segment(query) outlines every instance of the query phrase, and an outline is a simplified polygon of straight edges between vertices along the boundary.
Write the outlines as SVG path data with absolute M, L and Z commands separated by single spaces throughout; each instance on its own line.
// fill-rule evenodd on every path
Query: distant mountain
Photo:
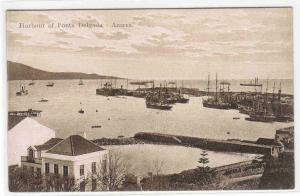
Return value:
M 30 67 L 30 66 L 19 63 L 8 61 L 7 64 L 8 76 L 8 80 L 51 80 L 72 79 L 122 79 L 120 78 L 112 76 L 108 76 L 100 75 L 93 73 L 94 74 L 89 74 L 77 72 L 50 72 Z

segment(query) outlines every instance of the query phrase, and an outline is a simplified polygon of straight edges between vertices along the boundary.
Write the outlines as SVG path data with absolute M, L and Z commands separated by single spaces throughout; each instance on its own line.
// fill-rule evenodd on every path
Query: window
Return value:
M 34 153 L 33 149 L 30 148 L 28 151 L 28 155 L 30 159 L 33 159 L 34 157 Z
M 96 162 L 92 162 L 92 173 L 96 173 Z
M 108 167 L 107 166 L 107 160 L 105 158 L 102 163 L 104 168 Z
M 63 176 L 66 176 L 64 177 L 68 176 L 68 166 L 63 166 Z
M 29 162 L 33 162 L 34 160 L 34 153 L 33 149 L 29 148 L 28 151 L 28 160 Z
M 33 173 L 34 173 L 34 167 L 32 165 L 30 168 L 30 172 Z
M 41 174 L 41 168 L 37 168 L 36 172 L 39 177 Z
M 45 173 L 48 174 L 50 173 L 50 170 L 49 163 L 45 163 Z
M 27 166 L 25 165 L 23 165 L 23 170 L 27 170 Z
M 80 165 L 80 176 L 84 175 L 84 165 Z
M 58 176 L 59 171 L 58 164 L 54 164 L 54 174 L 57 174 Z
M 97 182 L 95 178 L 93 178 L 92 181 L 92 191 L 95 191 L 97 186 Z

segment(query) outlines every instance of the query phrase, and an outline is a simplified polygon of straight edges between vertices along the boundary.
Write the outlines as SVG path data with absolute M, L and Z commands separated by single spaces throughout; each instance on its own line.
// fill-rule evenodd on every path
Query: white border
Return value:
M 240 0 L 161 0 L 157 1 L 152 0 L 66 0 L 5 0 L 0 2 L 0 9 L 1 13 L 0 17 L 1 31 L 1 49 L 0 60 L 1 64 L 0 75 L 2 76 L 0 82 L 0 98 L 1 108 L 0 116 L 1 122 L 0 143 L 2 143 L 0 161 L 0 173 L 2 174 L 0 178 L 0 189 L 3 195 L 29 195 L 33 194 L 44 195 L 129 195 L 152 195 L 156 194 L 163 195 L 195 195 L 201 193 L 209 194 L 214 193 L 225 195 L 238 194 L 247 194 L 251 193 L 257 195 L 261 195 L 270 194 L 274 195 L 289 194 L 296 194 L 299 190 L 299 166 L 298 168 L 299 160 L 297 153 L 295 153 L 295 190 L 275 191 L 252 191 L 192 191 L 170 192 L 116 192 L 76 193 L 12 193 L 8 192 L 7 167 L 7 160 L 6 156 L 7 152 L 7 145 L 6 141 L 7 131 L 7 98 L 6 65 L 6 47 L 5 43 L 6 39 L 5 35 L 6 23 L 5 10 L 11 10 L 34 9 L 113 9 L 136 8 L 190 8 L 239 7 L 293 7 L 294 33 L 294 71 L 295 121 L 295 140 L 299 140 L 298 126 L 299 118 L 298 112 L 300 108 L 298 103 L 299 99 L 299 88 L 298 88 L 300 80 L 296 76 L 300 77 L 299 68 L 299 57 L 300 59 L 299 48 L 300 41 L 299 37 L 300 33 L 300 1 L 294 0 Z M 299 151 L 299 141 L 295 141 L 295 152 L 300 152 Z

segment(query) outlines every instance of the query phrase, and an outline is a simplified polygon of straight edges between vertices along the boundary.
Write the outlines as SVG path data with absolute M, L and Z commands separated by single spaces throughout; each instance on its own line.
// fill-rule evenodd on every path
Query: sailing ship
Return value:
M 16 93 L 17 96 L 21 96 L 26 95 L 28 94 L 28 90 L 25 89 L 25 85 L 20 85 L 20 90 L 17 92 Z
M 252 112 L 250 112 L 249 117 L 246 117 L 245 120 L 251 121 L 268 122 L 272 122 L 276 120 L 276 116 L 273 113 L 272 109 L 268 109 L 270 108 L 268 107 L 270 104 L 268 100 L 268 82 L 267 80 L 267 85 L 263 100 L 262 100 L 258 98 L 253 102 L 254 106 L 254 111 Z
M 84 84 L 81 78 L 80 79 L 78 85 L 84 85 Z
M 205 101 L 203 98 L 203 107 L 219 109 L 231 109 L 231 104 L 223 101 L 218 95 L 218 82 L 217 73 L 216 75 L 216 89 L 215 96 L 207 99 Z M 209 95 L 210 76 L 209 74 L 208 76 L 208 80 L 207 95 Z
M 148 93 L 145 99 L 146 101 L 146 107 L 149 108 L 163 110 L 170 110 L 172 107 L 173 106 L 169 104 L 168 101 L 163 93 L 159 90 L 158 92 L 155 91 Z

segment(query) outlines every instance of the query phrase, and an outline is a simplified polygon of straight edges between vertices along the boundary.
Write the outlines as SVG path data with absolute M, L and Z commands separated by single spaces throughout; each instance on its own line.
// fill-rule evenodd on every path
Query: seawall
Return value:
M 178 145 L 188 146 L 200 148 L 210 150 L 216 151 L 235 152 L 243 153 L 258 154 L 266 154 L 264 155 L 270 154 L 273 147 L 275 146 L 268 145 L 264 145 L 258 144 L 239 141 L 232 141 L 224 140 L 210 139 L 193 137 L 174 135 L 156 133 L 146 132 L 139 132 L 134 135 L 134 138 L 147 141 Z

